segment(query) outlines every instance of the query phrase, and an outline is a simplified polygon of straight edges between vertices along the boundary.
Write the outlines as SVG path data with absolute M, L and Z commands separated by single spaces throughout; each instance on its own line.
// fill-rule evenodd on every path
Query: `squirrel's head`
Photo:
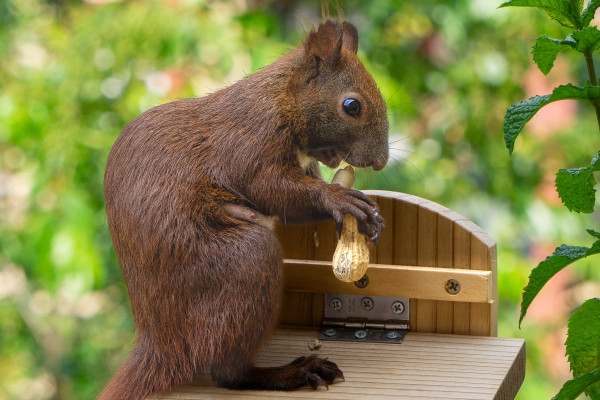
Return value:
M 302 145 L 307 154 L 331 167 L 336 167 L 342 159 L 357 167 L 371 167 L 375 170 L 381 170 L 388 161 L 388 122 L 386 112 L 386 105 L 373 79 L 357 57 L 358 39 L 357 29 L 348 22 L 339 23 L 329 20 L 319 26 L 317 30 L 309 33 L 300 49 L 301 60 L 290 83 L 290 89 L 301 124 L 307 131 L 302 136 Z

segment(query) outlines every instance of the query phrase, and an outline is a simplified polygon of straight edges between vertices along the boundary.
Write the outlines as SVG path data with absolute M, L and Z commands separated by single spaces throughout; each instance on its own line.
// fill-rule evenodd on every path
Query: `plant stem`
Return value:
M 589 76 L 590 85 L 597 86 L 598 83 L 597 80 L 594 64 L 591 52 L 584 53 Z M 592 104 L 595 110 L 599 129 L 600 131 L 600 102 L 597 100 L 593 100 Z

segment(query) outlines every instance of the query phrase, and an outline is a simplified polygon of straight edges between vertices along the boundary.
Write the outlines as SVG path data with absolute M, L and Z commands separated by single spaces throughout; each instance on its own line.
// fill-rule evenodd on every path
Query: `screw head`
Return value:
M 392 309 L 393 313 L 397 314 L 401 314 L 403 313 L 405 308 L 404 303 L 400 301 L 397 301 L 392 304 Z
M 338 298 L 332 298 L 331 300 L 330 298 L 329 304 L 330 308 L 335 311 L 339 311 L 342 307 L 342 301 Z
M 395 331 L 391 331 L 387 333 L 386 336 L 389 339 L 397 339 L 399 336 L 398 332 Z
M 454 279 L 450 279 L 445 283 L 445 288 L 446 292 L 452 295 L 456 295 L 460 292 L 461 288 L 461 286 L 460 282 Z
M 367 336 L 367 332 L 364 330 L 357 330 L 354 335 L 357 339 L 363 339 Z
M 366 311 L 370 311 L 374 306 L 374 302 L 371 298 L 367 297 L 363 297 L 361 301 L 361 307 Z
M 335 329 L 329 328 L 325 330 L 324 329 L 323 333 L 325 336 L 330 337 L 335 336 L 337 333 Z

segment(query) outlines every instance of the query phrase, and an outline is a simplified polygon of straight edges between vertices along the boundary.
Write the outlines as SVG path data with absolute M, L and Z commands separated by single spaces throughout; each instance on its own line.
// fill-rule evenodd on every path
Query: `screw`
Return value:
M 392 309 L 393 313 L 397 314 L 401 314 L 403 313 L 405 308 L 404 304 L 400 301 L 397 301 L 392 304 Z
M 445 288 L 446 292 L 452 295 L 456 295 L 460 292 L 461 288 L 461 286 L 460 282 L 454 279 L 450 279 L 445 283 Z
M 362 278 L 357 281 L 354 282 L 355 286 L 362 289 L 363 288 L 367 287 L 369 283 L 369 277 L 365 274 Z
M 335 311 L 339 311 L 342 307 L 342 303 L 340 299 L 338 298 L 333 298 L 329 301 L 329 305 L 331 309 Z
M 391 331 L 387 333 L 386 336 L 389 339 L 396 339 L 400 336 L 399 335 L 396 331 Z
M 330 328 L 325 330 L 324 330 L 323 334 L 328 337 L 331 337 L 336 335 L 337 334 L 336 330 Z
M 354 335 L 357 339 L 363 339 L 367 336 L 367 332 L 364 330 L 357 330 Z
M 364 297 L 361 301 L 361 305 L 363 309 L 363 310 L 368 311 L 374 308 L 374 301 L 370 298 L 368 297 Z

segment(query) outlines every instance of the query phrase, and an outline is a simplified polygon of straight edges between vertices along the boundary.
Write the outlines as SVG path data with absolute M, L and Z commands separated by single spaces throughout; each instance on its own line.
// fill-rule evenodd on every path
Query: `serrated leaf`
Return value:
M 555 183 L 558 194 L 562 201 L 569 210 L 580 213 L 592 213 L 594 210 L 596 189 L 594 187 L 596 183 L 593 172 L 589 167 L 584 168 L 579 168 L 567 169 L 561 168 L 556 175 Z
M 552 277 L 566 266 L 576 261 L 594 254 L 600 253 L 600 240 L 597 240 L 590 248 L 578 246 L 568 246 L 563 244 L 555 249 L 554 253 L 536 266 L 532 271 L 529 277 L 529 281 L 523 292 L 522 299 L 519 323 L 519 327 L 529 307 L 536 296 L 543 287 Z
M 596 190 L 594 187 L 596 183 L 594 171 L 600 171 L 600 151 L 593 156 L 589 167 L 569 169 L 560 169 L 556 176 L 555 183 L 559 196 L 567 208 L 571 211 L 587 213 L 592 213 L 595 205 L 595 196 Z
M 576 50 L 582 53 L 590 52 L 600 47 L 600 31 L 596 26 L 591 26 L 586 28 L 579 30 L 574 31 L 567 39 L 571 38 L 576 44 L 572 47 Z
M 596 370 L 579 376 L 573 379 L 566 382 L 561 389 L 558 394 L 553 397 L 552 400 L 574 400 L 589 387 L 600 382 L 600 370 Z
M 590 164 L 590 168 L 594 171 L 600 171 L 600 152 L 598 152 L 598 153 L 594 155 L 592 159 Z
M 587 84 L 583 87 L 580 87 L 569 84 L 555 88 L 551 94 L 540 96 L 535 96 L 525 101 L 510 106 L 505 114 L 504 129 L 504 137 L 506 146 L 511 154 L 514 148 L 514 142 L 526 123 L 544 106 L 555 101 L 567 99 L 571 99 L 589 101 L 600 99 L 600 87 Z
M 546 35 L 542 35 L 537 38 L 535 44 L 532 49 L 533 60 L 544 75 L 548 74 L 552 68 L 555 60 L 559 52 L 566 47 L 570 47 L 575 50 L 582 53 L 594 52 L 600 45 L 600 31 L 594 26 L 575 31 L 562 40 L 550 38 Z
M 573 314 L 569 319 L 568 328 L 568 336 L 566 342 L 566 352 L 575 378 L 599 369 L 598 360 L 598 355 L 600 339 L 600 299 L 596 298 L 592 298 L 583 303 Z M 600 398 L 600 383 L 587 387 L 585 391 L 587 395 L 593 398 Z
M 591 0 L 588 4 L 585 10 L 582 12 L 581 16 L 581 20 L 584 27 L 589 25 L 589 24 L 594 17 L 595 13 L 597 9 L 600 5 L 600 0 Z
M 560 23 L 561 25 L 577 29 L 581 29 L 583 26 L 580 14 L 581 14 L 583 6 L 583 0 L 510 0 L 499 6 L 501 7 L 515 6 L 534 7 L 543 10 L 553 19 Z
M 522 130 L 526 123 L 544 106 L 550 103 L 551 95 L 544 95 L 542 96 L 535 96 L 525 101 L 511 105 L 506 111 L 504 123 L 504 136 L 505 144 L 511 155 L 514 148 L 514 143 L 518 135 Z
M 547 75 L 553 67 L 555 59 L 560 51 L 570 45 L 564 41 L 550 38 L 546 35 L 541 35 L 536 40 L 536 42 L 532 49 L 533 60 L 544 75 Z

